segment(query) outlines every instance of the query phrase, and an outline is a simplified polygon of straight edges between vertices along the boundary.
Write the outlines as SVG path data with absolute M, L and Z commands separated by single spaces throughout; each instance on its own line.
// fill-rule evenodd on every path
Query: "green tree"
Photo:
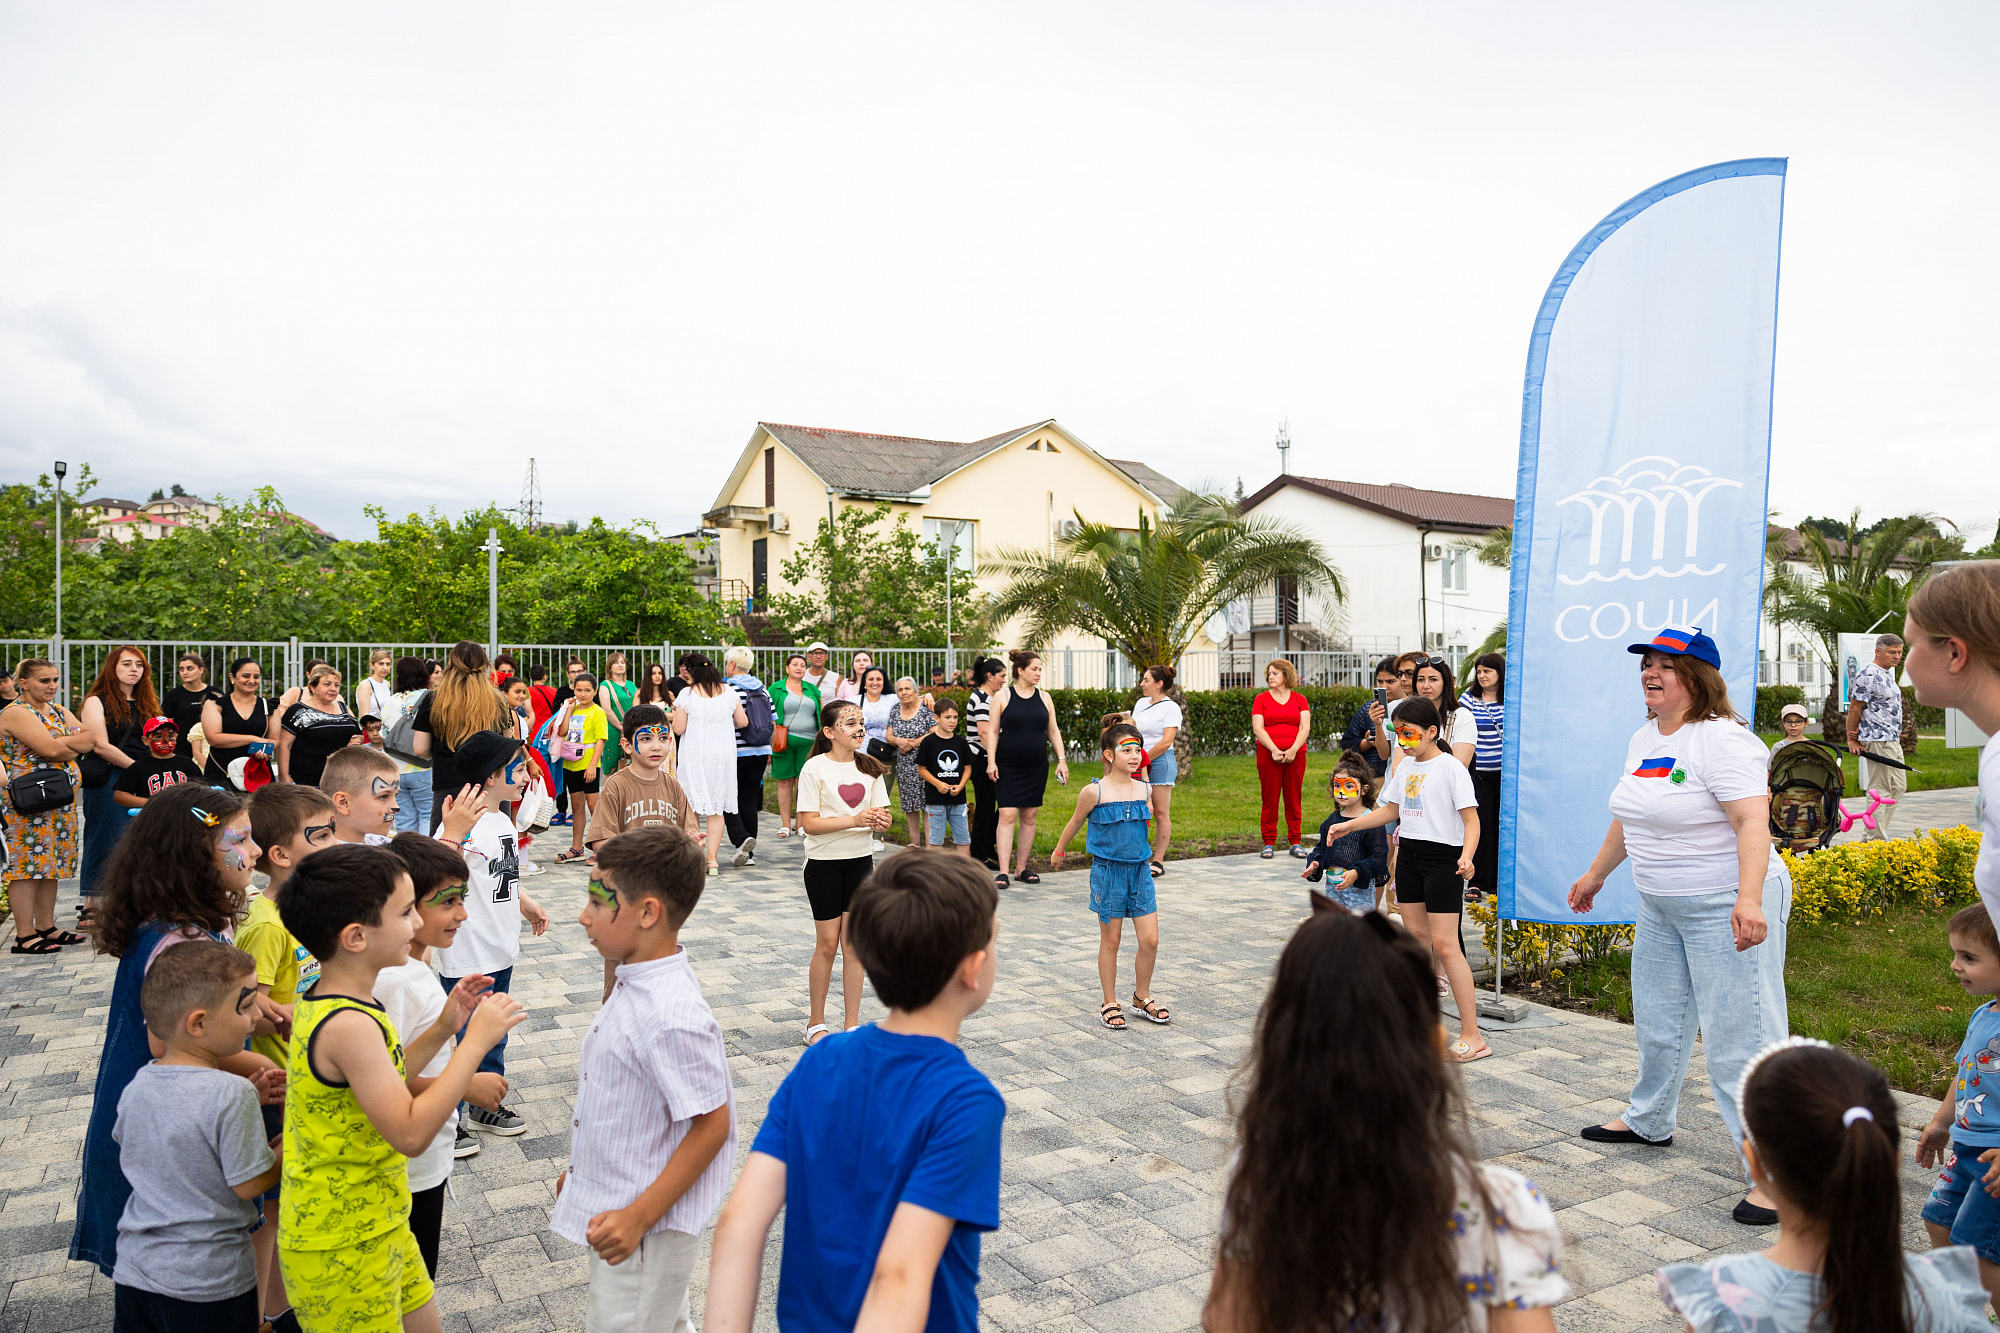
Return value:
M 1838 538 L 1830 538 L 1818 527 L 1798 529 L 1799 549 L 1787 558 L 1807 564 L 1808 572 L 1795 571 L 1790 564 L 1774 561 L 1767 580 L 1766 607 L 1771 620 L 1819 637 L 1827 660 L 1837 660 L 1837 636 L 1842 633 L 1899 632 L 1910 596 L 1921 586 L 1935 563 L 1956 553 L 1956 540 L 1940 536 L 1933 520 L 1927 515 L 1907 515 L 1863 529 L 1857 509 Z M 1772 536 L 1782 552 L 1785 538 L 1781 531 Z
M 55 626 L 55 538 L 57 493 L 51 476 L 43 473 L 32 483 L 19 483 L 0 487 L 0 637 L 32 638 L 51 635 Z M 75 497 L 88 493 L 97 484 L 88 464 L 83 464 L 60 493 L 64 541 L 86 535 Z M 77 557 L 65 559 L 66 629 L 68 595 Z
M 925 546 L 905 515 L 894 515 L 888 503 L 842 508 L 832 529 L 819 519 L 813 539 L 797 548 L 780 569 L 791 590 L 768 598 L 768 614 L 773 624 L 794 640 L 821 636 L 834 643 L 875 643 L 914 647 L 945 647 L 946 554 L 940 545 Z M 951 618 L 954 647 L 987 646 L 993 622 L 986 599 L 974 589 L 969 575 L 953 570 Z
M 1324 592 L 1344 602 L 1346 585 L 1317 541 L 1293 524 L 1242 515 L 1228 497 L 1188 492 L 1156 523 L 1142 511 L 1136 531 L 1081 520 L 1077 534 L 1058 543 L 1053 553 L 1003 548 L 988 562 L 1011 579 L 991 608 L 996 621 L 1024 617 L 1028 644 L 1045 647 L 1062 630 L 1075 630 L 1110 642 L 1136 668 L 1177 661 L 1207 620 L 1224 604 L 1284 579 L 1302 596 Z

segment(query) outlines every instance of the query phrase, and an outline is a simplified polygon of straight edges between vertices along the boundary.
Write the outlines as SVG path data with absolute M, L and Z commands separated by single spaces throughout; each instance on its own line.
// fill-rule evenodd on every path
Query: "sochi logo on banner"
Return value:
M 1511 576 L 1500 846 L 1500 911 L 1507 918 L 1573 923 L 1567 888 L 1588 868 L 1606 834 L 1610 791 L 1625 770 L 1626 740 L 1646 720 L 1630 643 L 1650 641 L 1669 626 L 1699 626 L 1717 642 L 1732 698 L 1746 714 L 1753 705 L 1762 591 L 1779 248 L 1785 162 L 1762 159 L 1710 166 L 1667 181 L 1620 206 L 1575 246 L 1551 284 L 1533 328 L 1526 381 Z M 1590 922 L 1631 921 L 1637 908 L 1628 873 L 1620 869 L 1599 896 Z M 1687 780 L 1672 755 L 1657 755 L 1644 763 L 1639 776 Z

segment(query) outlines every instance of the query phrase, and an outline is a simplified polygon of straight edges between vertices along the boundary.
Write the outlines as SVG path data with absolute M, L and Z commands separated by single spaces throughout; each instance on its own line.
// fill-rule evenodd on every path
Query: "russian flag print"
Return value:
M 1646 759 L 1632 772 L 1634 776 L 1645 778 L 1667 777 L 1674 770 L 1676 761 L 1673 757 Z
M 1651 646 L 1671 652 L 1683 654 L 1688 652 L 1694 636 L 1700 630 L 1666 627 L 1661 630 L 1651 642 Z

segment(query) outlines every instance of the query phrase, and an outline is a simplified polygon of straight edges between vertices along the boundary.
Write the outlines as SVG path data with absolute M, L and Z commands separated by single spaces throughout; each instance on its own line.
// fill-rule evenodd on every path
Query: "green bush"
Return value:
M 1760 685 L 1755 690 L 1754 730 L 1773 732 L 1781 730 L 1780 712 L 1785 705 L 1794 703 L 1807 704 L 1804 688 L 1796 685 L 1784 685 L 1770 686 Z
M 1190 742 L 1196 755 L 1248 754 L 1252 752 L 1251 705 L 1259 691 L 1247 690 L 1184 691 L 1182 700 Z M 1073 756 L 1093 752 L 1101 718 L 1108 713 L 1129 711 L 1138 697 L 1137 690 L 1085 689 L 1051 689 L 1045 691 Z M 1308 687 L 1300 690 L 1311 706 L 1312 748 L 1324 750 L 1336 746 L 1354 711 L 1372 700 L 1372 691 L 1353 687 Z
M 1945 709 L 1923 705 L 1917 702 L 1913 686 L 1906 686 L 1902 687 L 1904 707 L 1906 715 L 1913 716 L 1918 729 L 1926 731 L 1942 731 L 1945 726 Z

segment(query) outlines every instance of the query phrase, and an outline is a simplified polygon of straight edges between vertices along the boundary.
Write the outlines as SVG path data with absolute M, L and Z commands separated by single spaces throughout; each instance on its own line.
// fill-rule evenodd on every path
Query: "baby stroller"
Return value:
M 1806 739 L 1785 746 L 1772 760 L 1768 782 L 1770 792 L 1769 829 L 1774 842 L 1782 849 L 1801 855 L 1827 847 L 1840 827 L 1842 810 L 1839 804 L 1845 782 L 1839 751 L 1822 741 Z

